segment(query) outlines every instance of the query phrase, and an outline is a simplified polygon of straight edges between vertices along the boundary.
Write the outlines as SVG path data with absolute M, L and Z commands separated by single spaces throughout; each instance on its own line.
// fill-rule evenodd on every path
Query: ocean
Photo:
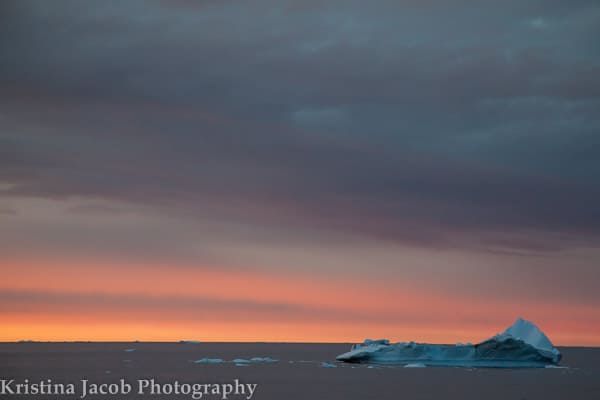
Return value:
M 419 368 L 406 368 L 402 366 L 373 366 L 335 363 L 335 356 L 350 349 L 350 344 L 225 343 L 27 343 L 0 343 L 0 397 L 8 399 L 175 399 L 314 399 L 325 400 L 348 399 L 465 399 L 531 400 L 535 399 L 586 400 L 600 400 L 600 348 L 560 347 L 563 357 L 559 368 L 511 369 L 435 367 Z

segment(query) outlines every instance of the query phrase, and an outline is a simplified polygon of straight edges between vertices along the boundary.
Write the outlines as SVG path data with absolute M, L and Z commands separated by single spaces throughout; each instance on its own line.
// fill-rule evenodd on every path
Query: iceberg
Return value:
M 533 323 L 520 318 L 516 322 L 502 333 L 494 336 L 477 344 L 461 343 L 455 345 L 433 344 L 409 342 L 402 342 L 391 344 L 386 340 L 366 340 L 361 344 L 353 345 L 351 351 L 337 356 L 337 360 L 350 363 L 385 364 L 437 366 L 484 367 L 515 368 L 526 367 L 543 367 L 557 364 L 561 359 L 561 353 L 552 344 L 546 335 Z

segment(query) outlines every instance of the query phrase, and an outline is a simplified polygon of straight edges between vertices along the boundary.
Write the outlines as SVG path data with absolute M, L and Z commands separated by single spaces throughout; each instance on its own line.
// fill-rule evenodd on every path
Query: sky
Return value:
M 600 4 L 595 0 L 511 0 L 501 1 L 383 0 L 368 2 L 353 0 L 43 1 L 5 0 L 0 7 L 0 340 L 59 340 L 362 341 L 365 337 L 450 343 L 482 340 L 508 327 L 518 316 L 534 321 L 558 345 L 600 345 L 600 42 Z

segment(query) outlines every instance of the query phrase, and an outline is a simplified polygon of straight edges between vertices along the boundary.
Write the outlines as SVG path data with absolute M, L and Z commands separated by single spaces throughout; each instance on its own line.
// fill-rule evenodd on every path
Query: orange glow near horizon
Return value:
M 20 260 L 3 260 L 3 278 L 0 283 L 2 327 L 0 341 L 34 340 L 45 341 L 175 341 L 186 339 L 205 341 L 339 342 L 356 342 L 368 337 L 384 337 L 396 341 L 410 340 L 441 343 L 478 342 L 506 328 L 519 315 L 539 325 L 556 345 L 600 346 L 600 311 L 580 304 L 553 304 L 545 302 L 472 298 L 437 292 L 413 285 L 349 275 L 329 282 L 306 273 L 284 273 L 221 269 L 216 267 L 145 265 L 84 260 Z

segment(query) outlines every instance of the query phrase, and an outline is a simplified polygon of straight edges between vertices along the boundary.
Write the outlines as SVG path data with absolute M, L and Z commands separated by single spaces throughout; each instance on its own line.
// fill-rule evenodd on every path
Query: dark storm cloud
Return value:
M 3 194 L 52 197 L 91 196 L 163 207 L 168 213 L 215 214 L 256 224 L 332 228 L 402 243 L 441 246 L 456 245 L 462 237 L 501 247 L 543 250 L 595 243 L 600 231 L 600 158 L 600 50 L 594 39 L 600 34 L 600 9 L 596 2 L 527 1 L 498 3 L 383 1 L 365 7 L 364 2 L 265 1 L 249 2 L 63 2 L 3 2 L 0 66 L 0 180 L 16 184 Z

